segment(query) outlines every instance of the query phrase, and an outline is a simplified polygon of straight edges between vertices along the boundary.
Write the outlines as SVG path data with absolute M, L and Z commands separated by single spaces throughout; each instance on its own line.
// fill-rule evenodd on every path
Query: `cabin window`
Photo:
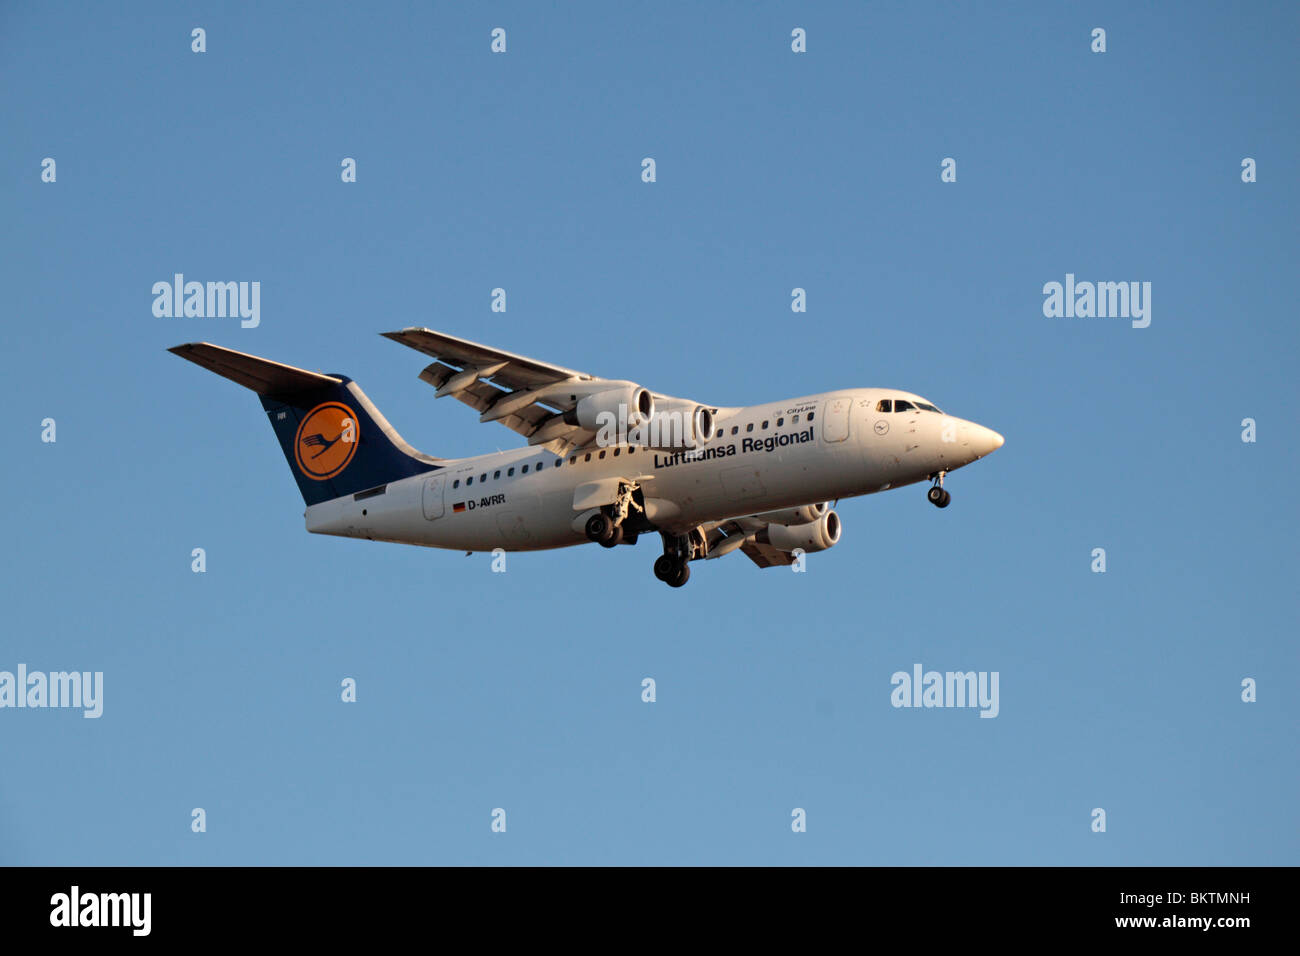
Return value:
M 493 478 L 495 480 L 500 479 L 501 475 L 501 471 L 497 469 L 494 473 Z
M 575 465 L 577 460 L 577 456 L 575 455 L 570 457 L 569 462 L 570 465 Z
M 814 420 L 814 412 L 809 412 L 806 420 L 810 422 Z
M 563 460 L 562 458 L 557 458 L 554 463 L 554 467 L 561 467 Z
M 635 446 L 629 446 L 628 451 L 629 455 L 634 454 L 636 450 Z
M 799 421 L 799 416 L 800 415 L 796 414 L 792 417 L 792 424 L 797 424 Z
M 480 483 L 484 483 L 487 479 L 487 475 L 488 474 L 484 473 L 480 475 Z
M 515 472 L 515 467 L 510 467 L 507 472 L 507 477 L 512 477 Z
M 538 471 L 542 470 L 543 466 L 543 462 L 539 460 L 536 464 L 536 469 L 534 469 Z
M 747 424 L 746 429 L 747 432 L 752 432 L 754 429 L 754 425 L 752 422 Z
M 459 479 L 455 479 L 453 483 L 453 489 L 458 488 L 460 485 L 460 481 Z
M 529 470 L 529 465 L 525 463 L 522 467 L 522 472 L 523 474 L 527 474 Z
M 776 424 L 778 428 L 784 425 L 784 417 L 778 417 Z
M 473 476 L 469 476 L 466 480 L 466 485 L 472 485 L 474 480 Z
M 733 436 L 738 434 L 739 430 L 738 426 L 733 426 L 731 430 L 731 433 Z
M 592 458 L 592 456 L 590 452 L 589 452 L 585 454 L 584 462 L 590 462 Z
M 766 431 L 769 427 L 769 421 L 765 419 L 762 423 L 761 428 Z

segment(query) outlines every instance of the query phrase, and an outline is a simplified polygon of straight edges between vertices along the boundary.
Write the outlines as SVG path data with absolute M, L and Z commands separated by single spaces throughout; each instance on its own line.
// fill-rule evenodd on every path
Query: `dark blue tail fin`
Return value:
M 169 351 L 257 392 L 307 505 L 311 505 L 366 490 L 442 467 L 439 460 L 419 453 L 402 439 L 359 387 L 347 377 L 322 375 L 206 343 L 194 343 L 174 347 Z

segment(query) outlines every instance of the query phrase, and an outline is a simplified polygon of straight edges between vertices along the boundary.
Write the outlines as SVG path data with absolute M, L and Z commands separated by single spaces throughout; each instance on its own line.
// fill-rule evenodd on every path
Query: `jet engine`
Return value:
M 802 524 L 788 525 L 771 523 L 757 533 L 756 538 L 758 542 L 768 544 L 781 551 L 790 552 L 801 550 L 807 554 L 826 550 L 834 546 L 840 538 L 843 526 L 836 512 L 827 510 L 817 520 Z
M 714 415 L 709 408 L 686 401 L 672 400 L 657 404 L 647 427 L 643 428 L 645 445 L 656 450 L 691 449 L 701 447 L 714 436 Z
M 824 502 L 758 514 L 753 516 L 756 520 L 770 524 L 787 525 L 801 525 L 813 522 L 822 517 L 829 510 L 829 504 Z
M 656 413 L 655 400 L 647 389 L 630 384 L 624 387 L 603 390 L 587 396 L 578 401 L 573 414 L 573 423 L 590 430 L 599 430 L 602 426 L 617 429 L 624 427 L 634 428 L 652 420 Z

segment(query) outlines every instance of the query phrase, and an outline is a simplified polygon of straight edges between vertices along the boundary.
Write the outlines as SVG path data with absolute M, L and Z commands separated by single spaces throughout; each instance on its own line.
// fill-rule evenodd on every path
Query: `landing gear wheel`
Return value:
M 936 502 L 936 506 L 940 508 L 946 508 L 949 504 L 951 500 L 951 494 L 946 490 L 942 490 L 942 496 L 940 501 Z
M 927 493 L 927 499 L 933 504 L 938 507 L 944 507 L 946 504 L 947 492 L 943 488 L 936 484 L 929 489 Z
M 606 547 L 613 547 L 621 540 L 622 534 L 621 526 L 617 525 L 606 515 L 602 513 L 598 513 L 589 518 L 585 527 L 585 533 L 589 540 L 596 542 Z
M 691 558 L 701 556 L 705 553 L 702 547 L 698 550 L 690 535 L 675 535 L 660 531 L 664 546 L 664 553 L 656 559 L 653 570 L 656 577 L 673 588 L 680 588 L 687 582 L 690 576 L 689 562 Z M 691 534 L 699 534 L 697 529 Z

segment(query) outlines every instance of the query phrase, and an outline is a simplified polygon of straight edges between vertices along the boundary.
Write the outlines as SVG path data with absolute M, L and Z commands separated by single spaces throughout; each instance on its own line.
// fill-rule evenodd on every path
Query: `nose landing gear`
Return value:
M 949 492 L 943 488 L 943 483 L 945 472 L 941 471 L 934 476 L 935 484 L 927 491 L 927 499 L 934 505 L 939 508 L 946 508 L 951 501 L 951 497 Z

